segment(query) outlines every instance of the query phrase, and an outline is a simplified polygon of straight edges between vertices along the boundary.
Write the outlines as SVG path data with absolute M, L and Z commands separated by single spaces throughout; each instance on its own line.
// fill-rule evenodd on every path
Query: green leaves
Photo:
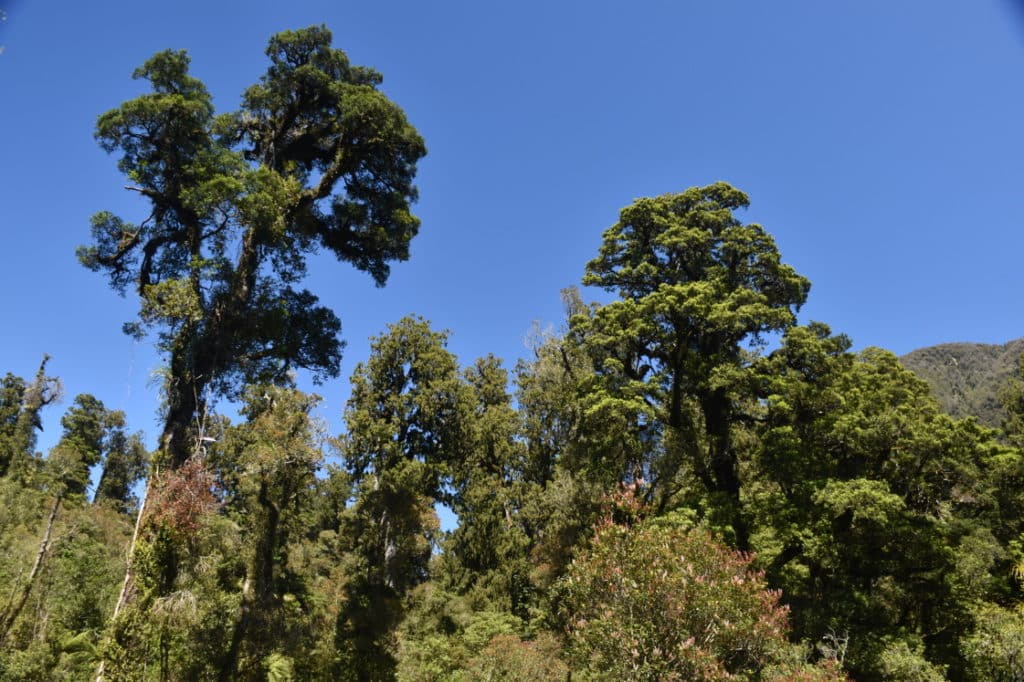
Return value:
M 422 140 L 399 108 L 376 89 L 382 78 L 373 70 L 350 65 L 344 53 L 331 47 L 331 33 L 322 26 L 274 35 L 267 50 L 272 63 L 260 82 L 244 92 L 242 110 L 216 116 L 206 86 L 188 74 L 189 58 L 184 52 L 159 52 L 134 73 L 149 82 L 153 90 L 100 116 L 95 134 L 104 150 L 120 153 L 119 167 L 150 206 L 149 215 L 133 223 L 103 211 L 92 218 L 94 244 L 78 248 L 79 259 L 87 268 L 107 273 L 112 287 L 123 294 L 131 284 L 142 299 L 139 320 L 125 326 L 134 335 L 156 329 L 172 375 L 163 445 L 172 451 L 172 465 L 180 465 L 189 454 L 188 430 L 208 393 L 237 397 L 244 383 L 286 383 L 288 369 L 307 368 L 319 379 L 337 376 L 342 346 L 336 337 L 341 323 L 309 293 L 294 286 L 305 276 L 305 257 L 321 247 L 370 274 L 379 287 L 386 282 L 391 261 L 408 259 L 408 245 L 420 225 L 408 208 L 417 196 L 413 181 L 417 161 L 426 153 Z
M 348 433 L 341 443 L 346 466 L 352 478 L 354 502 L 343 514 L 341 526 L 348 539 L 348 558 L 356 572 L 346 585 L 346 601 L 339 622 L 345 659 L 353 677 L 374 679 L 393 675 L 394 629 L 400 619 L 404 594 L 427 578 L 427 566 L 439 527 L 433 505 L 442 499 L 442 488 L 468 445 L 468 418 L 472 409 L 471 393 L 459 376 L 456 358 L 445 348 L 447 333 L 432 331 L 426 321 L 409 316 L 388 327 L 387 333 L 372 340 L 370 360 L 357 366 L 352 379 L 352 394 L 344 411 Z
M 855 527 L 867 524 L 879 528 L 897 522 L 897 515 L 906 508 L 902 498 L 890 492 L 887 484 L 883 481 L 867 479 L 854 479 L 846 481 L 830 481 L 812 498 L 815 503 L 821 506 L 832 519 L 849 516 L 851 526 Z
M 420 494 L 435 496 L 448 463 L 456 460 L 459 454 L 461 430 L 467 426 L 459 414 L 468 407 L 469 395 L 459 378 L 457 360 L 446 348 L 447 333 L 431 331 L 428 323 L 420 318 L 407 317 L 388 327 L 388 333 L 372 340 L 370 361 L 357 365 L 352 380 L 352 394 L 345 413 L 349 434 L 344 447 L 349 468 L 358 483 L 371 471 L 381 474 L 404 461 L 421 461 L 437 471 L 426 483 Z
M 745 346 L 756 346 L 764 333 L 783 331 L 795 323 L 795 314 L 806 298 L 810 283 L 781 261 L 773 239 L 758 224 L 742 224 L 732 213 L 748 204 L 746 195 L 723 182 L 638 201 L 621 211 L 619 221 L 606 231 L 599 256 L 588 264 L 583 282 L 619 293 L 620 299 L 573 318 L 573 334 L 580 339 L 594 362 L 593 386 L 587 388 L 588 417 L 601 416 L 603 432 L 623 434 L 618 479 L 645 476 L 651 479 L 651 494 L 661 512 L 681 503 L 679 495 L 709 496 L 711 513 L 725 516 L 741 548 L 747 548 L 749 532 L 741 507 L 739 461 L 734 435 L 750 357 Z M 701 489 L 692 488 L 695 478 Z
M 1003 551 L 986 525 L 996 504 L 989 489 L 990 466 L 1013 465 L 997 453 L 991 434 L 972 421 L 958 422 L 940 413 L 925 384 L 904 368 L 892 354 L 873 347 L 852 355 L 847 338 L 832 335 L 824 324 L 790 328 L 778 350 L 754 364 L 764 402 L 758 454 L 751 471 L 750 508 L 755 513 L 755 545 L 773 583 L 782 588 L 793 609 L 794 632 L 813 641 L 839 631 L 849 635 L 848 668 L 859 680 L 917 675 L 932 680 L 947 665 L 954 677 L 965 663 L 954 642 L 969 629 L 975 604 L 991 597 Z

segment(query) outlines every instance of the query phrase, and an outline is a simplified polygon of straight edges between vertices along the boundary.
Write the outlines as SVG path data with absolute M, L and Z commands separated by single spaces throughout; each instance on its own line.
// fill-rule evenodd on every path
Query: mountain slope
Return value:
M 1000 428 L 1005 416 L 999 400 L 999 391 L 1018 366 L 1019 359 L 1024 352 L 1024 337 L 1004 344 L 954 343 L 937 345 L 916 350 L 900 358 L 903 364 L 929 383 L 941 406 L 950 414 L 957 417 L 976 416 L 982 424 Z

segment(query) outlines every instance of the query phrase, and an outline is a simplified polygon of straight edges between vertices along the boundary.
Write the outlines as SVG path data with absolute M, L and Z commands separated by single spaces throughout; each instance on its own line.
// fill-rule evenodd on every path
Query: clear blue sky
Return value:
M 385 91 L 404 108 L 430 148 L 418 174 L 422 227 L 409 262 L 396 265 L 387 288 L 376 290 L 369 277 L 332 262 L 317 262 L 309 284 L 343 319 L 345 376 L 368 354 L 368 338 L 405 314 L 415 312 L 452 332 L 451 347 L 465 364 L 490 351 L 514 365 L 533 321 L 560 322 L 559 289 L 578 283 L 603 231 L 633 199 L 724 179 L 750 193 L 752 204 L 743 219 L 761 223 L 775 235 L 784 258 L 814 283 L 802 320 L 819 319 L 852 336 L 857 347 L 878 345 L 900 352 L 948 341 L 1001 342 L 1024 335 L 1021 256 L 1024 237 L 1024 14 L 1009 0 L 716 1 L 460 2 L 265 2 L 41 2 L 0 0 L 7 16 L 0 33 L 0 370 L 30 376 L 46 351 L 69 396 L 91 391 L 155 440 L 157 389 L 147 381 L 159 361 L 148 345 L 122 336 L 121 323 L 134 317 L 135 301 L 118 299 L 101 277 L 76 265 L 74 247 L 89 240 L 88 216 L 106 208 L 131 219 L 142 215 L 114 164 L 91 138 L 96 116 L 143 91 L 129 75 L 148 55 L 165 48 L 185 48 L 222 111 L 236 107 L 241 91 L 264 71 L 266 39 L 276 31 L 324 22 L 353 61 L 382 70 Z M 320 388 L 333 431 L 338 431 L 348 383 L 343 379 Z M 60 409 L 51 410 L 45 442 L 55 437 Z

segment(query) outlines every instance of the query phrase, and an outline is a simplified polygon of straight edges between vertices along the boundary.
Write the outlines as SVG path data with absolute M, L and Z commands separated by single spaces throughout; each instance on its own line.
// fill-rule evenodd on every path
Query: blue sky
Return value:
M 160 362 L 147 343 L 135 343 L 119 332 L 136 308 L 75 262 L 74 247 L 89 240 L 88 216 L 107 209 L 133 220 L 143 212 L 92 135 L 96 116 L 143 91 L 130 72 L 151 54 L 165 48 L 185 48 L 222 111 L 236 107 L 242 90 L 264 72 L 266 39 L 275 31 L 324 23 L 353 61 L 383 72 L 384 87 L 426 139 L 429 152 L 418 173 L 420 228 L 409 262 L 395 265 L 388 287 L 376 290 L 368 276 L 327 260 L 315 262 L 308 285 L 343 318 L 344 376 L 368 356 L 368 337 L 410 312 L 452 332 L 450 347 L 464 363 L 492 351 L 514 366 L 534 321 L 560 323 L 559 289 L 578 283 L 605 230 L 633 199 L 725 179 L 751 195 L 746 221 L 761 223 L 775 236 L 785 259 L 814 283 L 801 320 L 822 320 L 852 337 L 857 347 L 877 345 L 902 353 L 924 345 L 954 341 L 1002 342 L 1024 335 L 1020 256 L 1024 242 L 1024 16 L 1010 0 L 929 0 L 648 2 L 279 2 L 0 2 L 7 15 L 0 33 L 0 370 L 30 377 L 44 351 L 66 386 L 65 407 L 78 392 L 92 392 L 155 440 L 157 392 L 149 377 Z M 332 430 L 338 432 L 348 382 L 344 378 L 319 388 Z M 51 411 L 43 444 L 56 436 L 58 409 Z

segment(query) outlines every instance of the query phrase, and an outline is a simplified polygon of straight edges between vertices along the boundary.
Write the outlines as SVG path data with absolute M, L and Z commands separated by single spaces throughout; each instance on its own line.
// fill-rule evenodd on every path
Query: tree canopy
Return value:
M 666 508 L 679 490 L 679 477 L 688 473 L 697 477 L 709 493 L 724 497 L 733 505 L 730 522 L 741 546 L 746 550 L 749 530 L 738 510 L 740 485 L 738 463 L 731 434 L 737 403 L 732 391 L 745 364 L 744 343 L 757 343 L 765 333 L 783 331 L 795 322 L 795 313 L 806 299 L 810 283 L 782 261 L 772 237 L 758 224 L 742 224 L 734 212 L 749 205 L 747 195 L 723 182 L 678 193 L 638 200 L 621 212 L 619 221 L 605 232 L 599 256 L 588 263 L 583 282 L 615 292 L 621 298 L 597 309 L 591 316 L 577 315 L 572 322 L 596 357 L 599 381 L 606 388 L 596 392 L 590 411 L 625 410 L 633 414 L 639 450 L 629 462 L 622 462 L 623 472 L 651 479 L 659 507 Z
M 258 82 L 244 92 L 241 109 L 217 115 L 205 85 L 188 73 L 190 59 L 184 51 L 158 52 L 132 75 L 149 81 L 152 91 L 101 115 L 95 137 L 106 151 L 119 154 L 118 167 L 151 208 L 147 216 L 134 222 L 104 211 L 92 216 L 93 244 L 79 248 L 78 257 L 86 267 L 106 274 L 112 287 L 123 294 L 131 287 L 140 299 L 139 318 L 124 327 L 138 336 L 154 328 L 168 363 L 165 385 L 167 408 L 162 445 L 177 467 L 193 447 L 186 434 L 211 394 L 237 396 L 244 383 L 283 382 L 292 368 L 309 369 L 318 379 L 338 376 L 341 347 L 339 318 L 301 287 L 308 255 L 322 249 L 370 274 L 377 286 L 387 282 L 390 261 L 406 259 L 420 223 L 409 210 L 417 195 L 413 182 L 417 161 L 426 153 L 423 141 L 399 108 L 377 89 L 383 77 L 373 69 L 351 65 L 345 53 L 331 47 L 331 33 L 322 26 L 274 35 L 266 49 L 271 65 Z

